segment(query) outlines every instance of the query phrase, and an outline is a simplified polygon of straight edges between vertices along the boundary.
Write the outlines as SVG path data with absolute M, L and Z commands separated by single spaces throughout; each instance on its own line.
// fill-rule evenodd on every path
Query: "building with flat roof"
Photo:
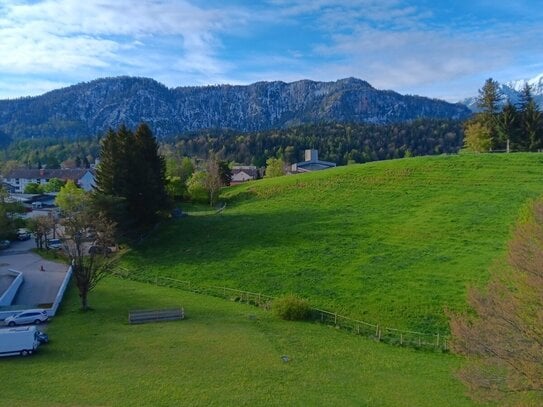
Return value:
M 318 150 L 312 149 L 305 149 L 305 161 L 293 164 L 292 163 L 291 170 L 292 173 L 298 173 L 316 171 L 323 170 L 331 168 L 336 167 L 335 163 L 319 160 L 318 155 Z

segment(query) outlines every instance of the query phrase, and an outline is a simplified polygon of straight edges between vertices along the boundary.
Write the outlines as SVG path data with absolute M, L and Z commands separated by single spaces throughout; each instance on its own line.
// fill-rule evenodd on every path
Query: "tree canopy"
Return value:
M 460 372 L 460 378 L 468 387 L 472 396 L 476 399 L 501 401 L 501 405 L 510 403 L 514 405 L 543 405 L 543 228 L 543 201 L 537 201 L 516 229 L 508 248 L 508 266 L 504 270 L 497 262 L 492 269 L 490 282 L 486 290 L 474 289 L 470 291 L 468 301 L 474 313 L 452 316 L 451 329 L 453 336 L 452 346 L 453 350 L 468 357 L 468 362 Z
M 159 212 L 169 206 L 169 201 L 166 189 L 165 164 L 164 158 L 158 154 L 159 146 L 151 130 L 146 124 L 143 123 L 133 132 L 122 124 L 117 131 L 110 130 L 101 142 L 100 164 L 97 169 L 96 182 L 97 195 L 115 197 L 118 205 L 122 205 L 122 210 L 115 210 L 109 208 L 109 216 L 124 229 L 147 227 L 156 221 Z M 97 201 L 104 202 L 104 198 L 97 198 Z

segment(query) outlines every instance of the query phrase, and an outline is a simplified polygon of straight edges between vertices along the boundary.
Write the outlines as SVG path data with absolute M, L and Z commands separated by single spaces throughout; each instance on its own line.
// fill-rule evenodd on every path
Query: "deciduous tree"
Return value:
M 71 261 L 75 282 L 78 289 L 81 302 L 81 309 L 85 311 L 89 309 L 88 296 L 102 278 L 114 267 L 117 260 L 115 255 L 109 253 L 109 247 L 115 245 L 114 236 L 115 225 L 102 213 L 97 214 L 91 210 L 89 206 L 85 206 L 63 218 L 63 239 L 64 247 Z M 89 250 L 86 235 L 89 230 L 95 231 L 97 237 L 92 246 L 103 250 Z
M 26 184 L 24 189 L 24 193 L 27 194 L 41 194 L 43 193 L 43 189 L 41 185 L 37 183 L 31 182 L 27 184 Z
M 492 269 L 490 282 L 486 290 L 474 289 L 470 290 L 468 301 L 474 312 L 466 315 L 454 315 L 451 321 L 451 330 L 453 335 L 452 348 L 456 352 L 466 356 L 469 361 L 459 374 L 461 379 L 468 387 L 471 396 L 476 399 L 489 400 L 500 400 L 501 404 L 529 405 L 538 406 L 543 405 L 543 200 L 533 204 L 532 210 L 516 229 L 508 248 L 508 266 L 504 271 L 496 266 Z
M 67 182 L 58 178 L 51 178 L 43 187 L 43 191 L 46 192 L 59 192 L 61 189 L 66 183 Z
M 206 167 L 206 171 L 205 186 L 208 194 L 210 206 L 214 206 L 217 203 L 221 187 L 222 187 L 222 181 L 221 177 L 220 164 L 216 157 L 212 156 L 208 161 Z
M 284 161 L 278 158 L 275 158 L 271 157 L 273 158 L 268 158 L 266 161 L 266 168 L 265 177 L 268 178 L 276 177 L 284 175 L 285 173 L 284 167 L 285 165 Z
M 486 124 L 476 120 L 470 122 L 466 125 L 464 139 L 464 145 L 466 149 L 475 152 L 488 152 L 492 145 L 491 133 Z
M 36 246 L 39 250 L 48 249 L 47 243 L 49 234 L 55 226 L 54 220 L 51 216 L 41 215 L 36 217 L 32 218 L 27 221 L 27 226 L 30 231 L 33 232 L 35 239 Z
M 84 190 L 80 188 L 70 179 L 60 190 L 55 199 L 55 204 L 64 212 L 74 212 L 85 206 L 89 198 L 87 194 Z
M 0 239 L 10 239 L 15 236 L 17 227 L 16 214 L 21 213 L 25 210 L 20 203 L 12 202 L 8 202 L 8 194 L 6 190 L 0 185 Z

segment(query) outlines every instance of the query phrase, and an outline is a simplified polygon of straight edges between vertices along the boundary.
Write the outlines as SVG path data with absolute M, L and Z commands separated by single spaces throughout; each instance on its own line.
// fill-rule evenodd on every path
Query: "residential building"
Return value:
M 234 166 L 232 169 L 231 185 L 233 185 L 252 180 L 257 179 L 259 176 L 258 170 L 256 166 Z
M 88 191 L 92 190 L 95 184 L 94 170 L 90 169 L 17 169 L 13 170 L 4 177 L 4 182 L 12 187 L 15 193 L 23 193 L 26 187 L 29 183 L 46 184 L 50 179 L 57 178 L 65 181 L 72 180 L 84 190 Z

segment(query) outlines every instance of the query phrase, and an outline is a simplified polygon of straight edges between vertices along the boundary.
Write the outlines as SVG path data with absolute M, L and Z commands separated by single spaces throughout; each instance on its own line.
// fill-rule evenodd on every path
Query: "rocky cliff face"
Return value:
M 227 85 L 200 87 L 183 87 L 170 89 L 151 79 L 143 78 L 119 77 L 102 79 L 53 91 L 37 97 L 0 101 L 0 130 L 11 136 L 19 137 L 64 136 L 78 136 L 93 135 L 124 123 L 132 128 L 142 121 L 149 123 L 156 135 L 162 137 L 205 129 L 233 129 L 239 131 L 256 131 L 307 123 L 324 122 L 352 122 L 389 123 L 409 120 L 421 117 L 462 119 L 471 114 L 465 106 L 417 96 L 406 96 L 390 91 L 378 91 L 364 81 L 352 78 L 344 79 L 333 82 L 319 82 L 304 80 L 291 83 L 277 82 L 260 82 L 246 86 L 233 86 Z

